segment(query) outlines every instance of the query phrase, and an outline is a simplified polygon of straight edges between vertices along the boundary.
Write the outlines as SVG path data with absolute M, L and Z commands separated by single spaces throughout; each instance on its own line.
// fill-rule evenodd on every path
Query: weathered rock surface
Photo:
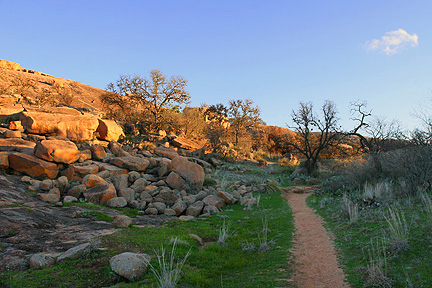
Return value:
M 22 125 L 28 133 L 39 134 L 43 135 L 48 134 L 53 134 L 65 137 L 75 142 L 84 141 L 93 139 L 93 135 L 97 128 L 99 123 L 97 117 L 87 116 L 80 116 L 60 114 L 55 114 L 39 112 L 22 112 L 20 118 Z
M 136 171 L 145 171 L 149 163 L 148 159 L 144 159 L 139 157 L 131 156 L 127 156 L 129 157 L 116 157 L 111 159 L 110 162 L 118 167 Z
M 36 269 L 46 267 L 50 267 L 54 265 L 56 261 L 51 255 L 40 253 L 39 253 L 31 256 L 29 263 L 30 267 Z
M 180 156 L 173 158 L 170 164 L 170 170 L 174 172 L 183 178 L 190 187 L 191 189 L 198 190 L 202 188 L 204 182 L 205 174 L 203 169 L 200 165 L 190 162 L 187 158 Z
M 109 199 L 117 197 L 115 187 L 111 184 L 103 184 L 101 185 L 97 185 L 87 189 L 86 190 L 83 194 L 86 199 L 90 202 L 92 203 L 99 204 L 101 203 L 106 204 Z
M 36 178 L 45 178 L 47 177 L 51 179 L 55 179 L 58 173 L 58 168 L 56 164 L 42 160 L 33 156 L 21 153 L 13 153 L 9 155 L 9 164 L 11 168 L 17 171 L 22 172 Z
M 18 138 L 9 138 L 7 139 L 0 139 L 0 151 L 15 151 L 28 154 L 33 154 L 33 151 L 36 144 L 34 142 L 28 141 Z
M 115 256 L 110 259 L 110 266 L 113 272 L 131 281 L 132 281 L 142 276 L 146 271 L 151 258 L 146 254 L 139 254 L 127 252 Z
M 181 137 L 176 137 L 172 142 L 175 147 L 181 148 L 194 151 L 199 149 L 202 148 L 202 145 L 194 141 Z
M 111 120 L 103 119 L 99 119 L 99 125 L 96 131 L 99 133 L 99 138 L 108 141 L 118 141 L 121 136 L 125 136 L 123 130 L 115 121 Z
M 79 159 L 80 153 L 77 147 L 74 143 L 70 141 L 54 140 L 42 140 L 36 144 L 34 152 L 35 156 L 47 161 L 59 163 L 70 164 L 75 162 Z
M 91 244 L 91 243 L 88 242 L 69 249 L 57 258 L 56 263 L 60 263 L 66 260 L 72 259 L 76 259 L 82 257 L 91 253 L 94 249 Z

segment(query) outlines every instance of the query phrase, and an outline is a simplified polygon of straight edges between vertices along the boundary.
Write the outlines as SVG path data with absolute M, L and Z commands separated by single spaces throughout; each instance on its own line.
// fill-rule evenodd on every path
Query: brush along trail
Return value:
M 314 187 L 309 187 L 300 186 L 296 187 L 285 188 L 284 198 L 287 199 L 293 211 L 295 230 L 295 239 L 292 251 L 295 261 L 296 272 L 293 281 L 300 287 L 315 287 L 330 288 L 349 287 L 345 281 L 346 278 L 343 271 L 339 268 L 334 243 L 324 227 L 321 218 L 313 212 L 313 210 L 307 206 L 305 201 L 308 196 L 314 192 Z

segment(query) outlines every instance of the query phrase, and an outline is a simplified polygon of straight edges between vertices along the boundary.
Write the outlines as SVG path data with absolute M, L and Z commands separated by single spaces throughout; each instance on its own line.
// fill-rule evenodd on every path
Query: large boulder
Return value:
M 97 129 L 97 131 L 99 134 L 99 138 L 103 140 L 110 141 L 115 140 L 113 141 L 118 141 L 121 136 L 125 136 L 122 128 L 115 121 L 111 120 L 103 119 L 99 119 L 99 125 Z
M 10 152 L 0 152 L 0 169 L 5 169 L 9 167 L 9 155 L 12 153 Z
M 79 116 L 75 115 L 57 114 L 38 112 L 22 112 L 20 118 L 22 126 L 25 128 L 27 133 L 40 134 L 40 135 L 51 134 L 66 137 L 74 142 L 92 140 L 99 123 L 98 118 L 90 116 L 84 115 Z
M 19 116 L 22 111 L 24 111 L 24 109 L 22 105 L 20 104 L 6 103 L 1 105 L 0 106 L 0 120 L 18 120 L 20 116 Z
M 115 256 L 110 259 L 110 266 L 113 272 L 131 281 L 135 280 L 143 275 L 146 271 L 148 265 L 150 261 L 150 256 L 146 254 L 139 254 L 127 252 Z
M 33 142 L 17 138 L 8 138 L 6 139 L 0 139 L 0 151 L 15 151 L 24 153 L 29 154 L 33 154 L 34 148 L 36 144 Z
M 35 156 L 47 161 L 66 164 L 70 164 L 75 162 L 79 159 L 80 153 L 77 147 L 74 143 L 70 141 L 56 140 L 42 140 L 36 144 L 34 152 Z
M 21 153 L 13 153 L 9 155 L 9 166 L 16 171 L 22 172 L 31 176 L 35 178 L 46 178 L 55 179 L 58 173 L 58 166 L 54 163 L 48 162 L 33 156 Z
M 110 162 L 118 167 L 127 169 L 135 171 L 145 171 L 145 170 L 149 164 L 148 160 L 143 158 L 132 156 L 128 156 L 126 157 L 116 157 L 111 159 Z
M 194 151 L 199 149 L 203 147 L 204 146 L 194 141 L 181 137 L 176 137 L 173 141 L 173 145 L 176 147 Z
M 82 181 L 85 176 L 91 174 L 95 174 L 99 172 L 99 166 L 94 164 L 86 165 L 77 165 L 75 164 L 70 166 L 62 172 L 62 174 L 72 181 Z
M 176 156 L 170 163 L 170 170 L 174 172 L 180 176 L 184 179 L 191 189 L 196 190 L 200 190 L 203 186 L 205 175 L 203 168 L 199 165 L 191 162 L 186 158 L 181 156 Z
M 101 204 L 101 203 L 105 204 L 111 199 L 117 197 L 116 191 L 114 186 L 111 184 L 104 184 L 100 185 L 94 186 L 86 190 L 83 194 L 86 199 L 90 202 L 96 204 Z
M 154 148 L 154 150 L 155 154 L 160 156 L 170 158 L 172 159 L 179 156 L 176 150 L 174 150 L 174 149 L 161 146 Z

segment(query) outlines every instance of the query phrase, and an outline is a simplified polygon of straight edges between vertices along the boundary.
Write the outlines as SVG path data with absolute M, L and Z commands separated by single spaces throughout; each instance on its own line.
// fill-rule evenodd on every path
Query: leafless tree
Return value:
M 190 98 L 189 93 L 186 89 L 187 84 L 187 80 L 180 76 L 172 76 L 169 80 L 157 69 L 150 71 L 150 79 L 142 78 L 139 76 L 123 75 L 114 83 L 108 83 L 107 90 L 111 92 L 106 94 L 101 98 L 104 103 L 116 106 L 124 110 L 128 110 L 128 104 L 124 103 L 126 101 L 131 101 L 131 103 L 140 105 L 142 109 L 146 111 L 150 114 L 152 119 L 150 125 L 151 130 L 156 130 L 160 128 L 163 122 L 163 110 L 172 105 L 178 105 L 187 104 Z
M 229 105 L 227 109 L 227 114 L 230 124 L 230 130 L 233 132 L 235 144 L 238 147 L 240 138 L 246 134 L 248 129 L 255 126 L 262 121 L 260 118 L 260 110 L 258 106 L 253 107 L 253 101 L 249 99 L 244 100 L 238 99 L 240 100 L 230 100 Z
M 296 111 L 292 111 L 291 117 L 294 124 L 293 128 L 296 133 L 295 139 L 291 139 L 286 143 L 293 147 L 296 151 L 304 156 L 306 160 L 300 164 L 304 171 L 305 174 L 310 175 L 314 174 L 318 168 L 318 163 L 320 156 L 324 150 L 339 143 L 340 135 L 340 127 L 338 124 L 337 110 L 333 101 L 326 100 L 321 108 L 321 119 L 313 110 L 313 104 L 310 102 L 300 102 L 300 108 Z
M 389 122 L 384 117 L 372 116 L 372 111 L 367 109 L 367 104 L 363 102 L 352 103 L 352 118 L 356 123 L 355 128 L 348 132 L 346 135 L 358 137 L 362 148 L 369 153 L 372 159 L 375 169 L 378 174 L 382 173 L 382 164 L 380 158 L 380 154 L 403 146 L 403 134 L 401 130 L 399 122 L 394 120 Z

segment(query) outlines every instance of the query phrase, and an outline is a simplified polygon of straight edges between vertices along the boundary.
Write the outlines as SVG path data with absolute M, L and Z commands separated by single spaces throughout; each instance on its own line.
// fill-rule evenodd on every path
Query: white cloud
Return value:
M 388 55 L 392 55 L 400 52 L 404 47 L 409 45 L 412 47 L 418 46 L 418 37 L 416 33 L 411 35 L 405 30 L 400 28 L 400 29 L 394 31 L 386 32 L 384 36 L 379 39 L 375 39 L 365 42 L 365 49 L 369 51 L 379 51 Z

